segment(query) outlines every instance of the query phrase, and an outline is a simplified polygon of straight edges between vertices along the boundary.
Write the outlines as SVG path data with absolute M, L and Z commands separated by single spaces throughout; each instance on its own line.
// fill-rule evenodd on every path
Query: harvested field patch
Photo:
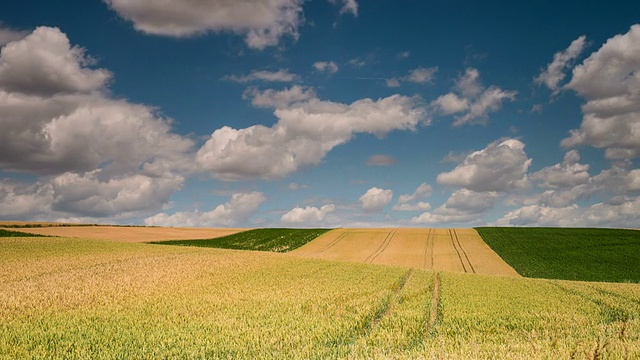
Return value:
M 20 231 L 27 233 L 51 236 L 70 237 L 89 239 L 97 239 L 110 240 L 124 242 L 146 242 L 172 240 L 203 239 L 215 238 L 232 234 L 247 230 L 248 229 L 225 228 L 177 228 L 155 227 L 101 226 L 51 226 L 53 227 L 30 228 L 21 228 Z
M 474 229 L 423 229 L 401 228 L 399 229 L 337 229 L 324 234 L 313 241 L 292 252 L 295 255 L 314 258 L 412 267 L 418 269 L 475 273 L 491 275 L 518 276 L 516 272 L 499 257 L 480 237 Z

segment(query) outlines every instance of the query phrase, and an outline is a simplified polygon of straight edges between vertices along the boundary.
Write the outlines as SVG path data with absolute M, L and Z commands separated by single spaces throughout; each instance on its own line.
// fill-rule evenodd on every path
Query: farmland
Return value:
M 100 239 L 125 242 L 145 242 L 173 240 L 210 239 L 232 234 L 247 230 L 248 229 L 226 228 L 217 229 L 205 228 L 176 228 L 142 227 L 83 225 L 79 226 L 75 225 L 56 226 L 48 224 L 28 228 L 24 226 L 32 226 L 32 224 L 16 223 L 0 223 L 0 228 L 7 225 L 7 229 L 14 230 L 17 226 L 21 232 L 39 235 L 82 238 L 89 239 Z
M 137 359 L 157 358 L 314 359 L 340 358 L 455 359 L 538 358 L 611 359 L 640 358 L 640 284 L 580 282 L 482 275 L 309 258 L 285 254 L 59 237 L 0 237 L 0 358 Z
M 269 229 L 258 229 L 250 230 L 212 239 L 198 240 L 185 240 L 154 242 L 168 245 L 192 246 L 201 247 L 209 247 L 240 250 L 249 250 L 279 252 L 289 252 L 305 244 L 330 230 L 328 229 L 285 229 L 271 228 Z
M 376 264 L 406 266 L 419 269 L 485 274 L 489 275 L 518 276 L 516 272 L 499 257 L 492 249 L 487 246 L 473 229 L 337 229 L 323 235 L 304 246 L 292 252 L 294 255 L 315 258 Z
M 523 276 L 539 278 L 612 282 L 640 282 L 640 234 L 639 230 L 609 229 L 534 228 L 477 228 L 483 238 L 500 256 Z

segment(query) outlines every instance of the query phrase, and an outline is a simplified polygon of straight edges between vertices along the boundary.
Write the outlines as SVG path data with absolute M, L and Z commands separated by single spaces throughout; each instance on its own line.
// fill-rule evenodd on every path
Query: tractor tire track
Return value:
M 476 273 L 476 271 L 472 263 L 469 258 L 469 257 L 467 253 L 463 247 L 460 241 L 457 233 L 455 229 L 450 229 L 454 237 L 455 235 L 455 240 L 457 243 L 459 248 L 462 252 L 472 273 Z M 469 272 L 466 270 L 465 268 L 465 272 Z M 464 267 L 464 262 L 463 264 L 463 269 Z M 459 256 L 461 255 L 458 252 Z M 453 236 L 452 239 L 453 241 Z
M 423 265 L 423 269 L 433 269 L 434 267 L 434 253 L 433 255 L 434 247 L 434 229 L 430 228 L 427 235 L 426 244 L 424 252 Z M 430 265 L 428 268 L 427 265 L 430 260 Z M 429 255 L 430 252 L 430 257 Z
M 441 316 L 441 312 L 439 308 L 441 307 L 440 295 L 441 281 L 439 272 L 434 272 L 434 283 L 433 287 L 431 300 L 429 317 L 426 328 L 426 335 L 436 336 L 436 326 L 438 321 Z
M 367 263 L 373 263 L 373 262 L 379 255 L 385 251 L 398 229 L 394 229 L 388 233 L 385 239 L 381 245 L 379 246 L 377 250 L 366 258 L 364 262 Z
M 324 252 L 328 250 L 334 246 L 346 237 L 349 233 L 350 232 L 346 231 L 343 233 L 335 239 L 330 242 L 323 247 L 314 252 L 313 254 L 319 254 Z
M 462 256 L 460 252 L 460 251 L 456 245 L 456 242 L 453 234 L 452 229 L 448 229 L 452 245 L 455 251 L 462 266 L 464 272 L 466 273 L 468 272 L 467 267 L 466 267 Z

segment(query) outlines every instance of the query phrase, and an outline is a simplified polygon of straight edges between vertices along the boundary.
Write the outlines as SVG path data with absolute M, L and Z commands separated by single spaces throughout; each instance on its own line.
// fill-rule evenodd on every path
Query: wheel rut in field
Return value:
M 440 315 L 439 309 L 440 305 L 440 295 L 441 281 L 439 272 L 434 272 L 434 278 L 432 294 L 430 308 L 430 312 L 428 322 L 427 321 L 426 333 L 431 335 L 435 335 L 435 330 L 436 324 Z
M 434 229 L 429 229 L 427 235 L 426 244 L 424 252 L 423 265 L 423 269 L 434 269 Z
M 462 265 L 464 272 L 470 273 L 476 273 L 475 269 L 472 263 L 469 258 L 468 254 L 463 247 L 460 241 L 457 233 L 455 229 L 449 229 L 449 231 L 454 249 L 455 249 Z
M 492 250 L 473 229 L 431 228 L 372 228 L 354 229 L 342 228 L 333 230 L 302 247 L 291 252 L 294 255 L 322 259 L 384 265 L 403 266 L 419 269 L 438 271 L 447 271 L 518 277 L 520 276 Z
M 366 258 L 364 262 L 367 263 L 373 263 L 374 260 L 381 254 L 382 254 L 389 245 L 395 234 L 398 230 L 399 229 L 394 229 L 389 232 L 380 246 L 371 254 Z
M 349 234 L 349 232 L 344 232 L 339 236 L 323 247 L 314 252 L 314 254 L 319 254 L 324 252 L 328 250 L 337 244 Z

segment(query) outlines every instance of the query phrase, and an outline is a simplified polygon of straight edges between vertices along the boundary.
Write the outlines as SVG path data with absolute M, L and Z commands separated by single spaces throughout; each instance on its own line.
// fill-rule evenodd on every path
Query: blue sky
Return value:
M 0 219 L 214 227 L 332 227 L 407 226 L 434 227 L 490 225 L 636 227 L 640 220 L 640 50 L 640 3 L 629 1 L 506 2 L 387 0 L 192 0 L 177 2 L 146 0 L 64 1 L 25 0 L 0 2 Z

